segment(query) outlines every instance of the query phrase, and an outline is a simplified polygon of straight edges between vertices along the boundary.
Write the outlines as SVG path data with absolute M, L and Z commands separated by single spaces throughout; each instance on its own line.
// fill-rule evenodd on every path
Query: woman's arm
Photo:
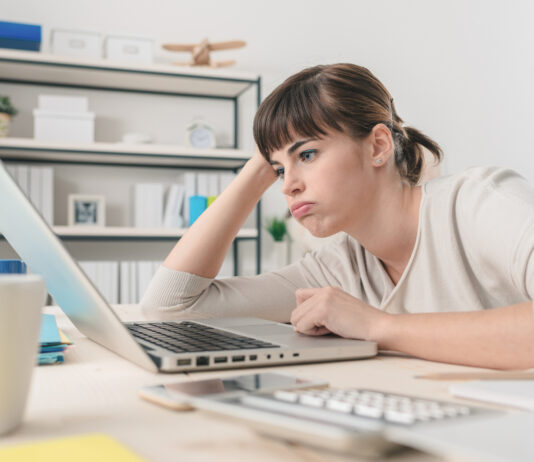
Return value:
M 376 341 L 380 349 L 394 350 L 424 359 L 480 367 L 502 369 L 522 369 L 534 367 L 534 311 L 532 302 L 481 311 L 444 313 L 402 314 L 388 314 L 370 306 L 336 287 L 315 289 L 301 289 L 297 291 L 297 308 L 292 312 L 291 321 L 297 331 L 312 335 L 320 335 L 330 332 L 346 337 Z
M 276 179 L 273 169 L 257 151 L 243 168 L 232 183 L 227 188 L 193 224 L 175 246 L 162 264 L 167 268 L 185 272 L 208 278 L 213 278 L 217 275 L 232 242 L 242 225 L 265 191 Z
M 534 367 L 534 313 L 532 301 L 519 304 L 479 311 L 446 313 L 402 314 L 384 316 L 375 333 L 380 348 L 395 350 L 430 360 L 481 367 L 500 369 L 526 369 Z

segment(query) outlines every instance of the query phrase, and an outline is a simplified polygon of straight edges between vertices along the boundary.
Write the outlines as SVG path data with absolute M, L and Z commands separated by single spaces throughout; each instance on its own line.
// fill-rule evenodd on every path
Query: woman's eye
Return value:
M 274 170 L 275 174 L 278 178 L 283 178 L 284 172 L 284 168 L 282 167 L 280 167 Z
M 301 160 L 306 161 L 310 161 L 314 159 L 316 155 L 316 151 L 311 149 L 309 150 L 308 150 L 301 152 L 299 156 Z

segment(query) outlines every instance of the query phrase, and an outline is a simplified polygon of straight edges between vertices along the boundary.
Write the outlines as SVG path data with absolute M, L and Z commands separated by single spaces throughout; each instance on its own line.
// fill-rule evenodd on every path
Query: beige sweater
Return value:
M 304 257 L 297 262 L 278 271 L 250 277 L 238 277 L 216 280 L 159 267 L 141 302 L 145 315 L 150 318 L 165 319 L 181 317 L 250 316 L 286 322 L 296 305 L 295 290 L 299 288 L 337 286 L 354 296 L 389 313 L 409 313 L 477 310 L 513 304 L 534 299 L 534 189 L 515 172 L 494 167 L 471 168 L 464 172 L 430 181 L 423 186 L 417 239 L 409 262 L 398 284 L 394 285 L 379 260 L 347 235 Z

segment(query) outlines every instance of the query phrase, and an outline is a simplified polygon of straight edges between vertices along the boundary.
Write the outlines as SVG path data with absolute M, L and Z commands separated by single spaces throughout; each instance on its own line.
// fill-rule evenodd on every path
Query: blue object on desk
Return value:
M 198 217 L 206 210 L 207 206 L 207 197 L 203 196 L 195 195 L 189 198 L 189 211 L 190 213 L 189 222 L 190 227 Z
M 19 260 L 9 259 L 0 260 L 0 273 L 18 274 L 22 274 L 26 273 L 27 269 L 26 265 L 23 261 Z
M 40 25 L 2 21 L 0 21 L 0 48 L 6 48 L 35 51 L 40 51 L 41 39 L 42 34 Z
M 61 338 L 59 333 L 54 315 L 47 314 L 43 314 L 42 319 L 40 333 L 39 342 L 41 346 L 56 345 L 61 343 Z

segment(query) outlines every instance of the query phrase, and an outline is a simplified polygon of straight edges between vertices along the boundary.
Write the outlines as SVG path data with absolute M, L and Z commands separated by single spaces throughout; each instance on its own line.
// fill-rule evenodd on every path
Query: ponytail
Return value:
M 440 161 L 443 155 L 442 151 L 439 145 L 434 141 L 415 128 L 403 126 L 403 121 L 397 114 L 394 106 L 393 99 L 391 99 L 391 109 L 393 117 L 393 121 L 391 129 L 395 145 L 394 156 L 396 166 L 401 176 L 407 180 L 410 184 L 415 185 L 419 182 L 424 164 L 424 152 L 422 148 L 425 148 L 431 152 L 435 159 L 436 163 Z

